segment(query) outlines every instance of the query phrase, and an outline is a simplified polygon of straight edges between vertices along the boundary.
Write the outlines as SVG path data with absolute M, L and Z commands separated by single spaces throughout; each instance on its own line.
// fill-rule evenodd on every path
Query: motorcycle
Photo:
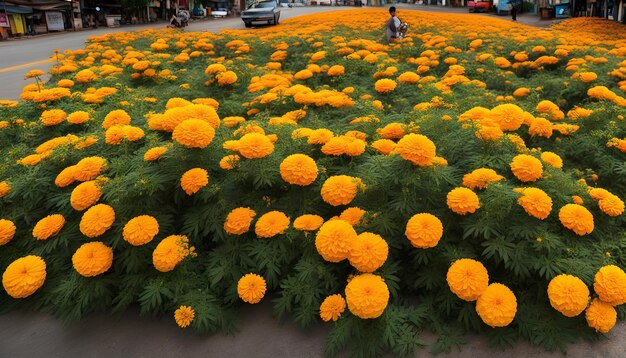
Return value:
M 168 27 L 173 28 L 183 28 L 188 26 L 189 15 L 188 11 L 184 10 L 180 10 L 177 16 L 173 14 L 169 24 Z

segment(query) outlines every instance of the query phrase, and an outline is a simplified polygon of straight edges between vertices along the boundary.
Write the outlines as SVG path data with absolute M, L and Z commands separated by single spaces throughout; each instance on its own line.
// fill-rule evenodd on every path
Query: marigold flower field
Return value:
M 330 329 L 325 353 L 332 355 L 345 349 L 358 356 L 376 356 L 388 351 L 405 356 L 424 346 L 420 332 L 431 331 L 438 337 L 428 348 L 437 353 L 463 343 L 466 333 L 483 332 L 495 347 L 507 347 L 522 339 L 555 351 L 578 339 L 594 340 L 606 333 L 626 314 L 626 241 L 623 199 L 626 195 L 626 27 L 606 20 L 575 18 L 543 30 L 489 17 L 403 11 L 402 18 L 411 25 L 408 38 L 388 45 L 382 35 L 386 13 L 383 9 L 319 14 L 287 20 L 277 27 L 216 33 L 163 30 L 113 34 L 90 38 L 84 49 L 55 53 L 51 79 L 44 84 L 41 71 L 29 71 L 20 102 L 0 101 L 0 269 L 2 273 L 1 310 L 28 309 L 49 312 L 65 320 L 77 320 L 93 312 L 120 312 L 138 305 L 142 313 L 170 317 L 179 327 L 204 332 L 233 332 L 239 307 L 270 299 L 277 316 L 305 326 L 324 324 Z

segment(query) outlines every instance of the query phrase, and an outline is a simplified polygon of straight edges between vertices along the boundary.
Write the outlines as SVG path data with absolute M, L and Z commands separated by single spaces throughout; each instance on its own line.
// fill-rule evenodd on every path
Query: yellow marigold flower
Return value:
M 513 96 L 520 98 L 528 96 L 530 94 L 530 90 L 529 89 L 524 87 L 520 87 L 513 92 Z
M 290 218 L 283 213 L 279 211 L 272 211 L 262 215 L 257 221 L 255 225 L 255 233 L 258 237 L 263 238 L 270 238 L 279 234 L 284 234 L 288 228 L 290 224 Z
M 227 117 L 223 118 L 223 122 L 226 127 L 231 128 L 238 124 L 242 123 L 246 121 L 244 117 L 236 116 L 229 116 L 231 117 Z
M 409 161 L 415 165 L 424 166 L 431 166 L 436 154 L 436 148 L 434 143 L 430 139 L 423 135 L 411 133 L 403 137 L 397 144 L 395 149 L 395 153 L 399 154 L 402 158 Z
M 387 242 L 379 235 L 367 232 L 363 232 L 357 237 L 349 251 L 348 258 L 351 265 L 362 273 L 370 273 L 375 271 L 383 265 L 387 259 L 389 250 Z
M 69 88 L 73 87 L 75 83 L 72 80 L 68 79 L 61 79 L 63 80 L 59 80 L 57 84 L 60 87 L 65 88 Z
M 589 190 L 589 194 L 591 198 L 597 201 L 607 198 L 613 194 L 606 190 L 601 188 L 593 188 Z
M 318 175 L 318 169 L 315 160 L 304 154 L 294 154 L 285 158 L 280 165 L 280 174 L 284 181 L 291 184 L 302 186 L 306 186 L 312 184 L 316 179 Z
M 420 76 L 414 72 L 407 71 L 403 73 L 396 79 L 400 82 L 405 83 L 418 83 L 420 79 Z
M 166 104 L 166 109 L 168 109 L 180 107 L 184 107 L 188 106 L 192 104 L 193 103 L 185 99 L 178 97 L 169 98 Z
M 271 154 L 274 150 L 274 146 L 270 139 L 266 136 L 262 134 L 256 133 L 248 133 L 239 139 L 239 153 L 244 157 L 248 159 L 252 159 L 261 158 L 265 157 Z
M 623 201 L 615 195 L 611 194 L 603 198 L 598 201 L 598 204 L 601 211 L 606 214 L 613 217 L 621 215 L 624 211 L 625 206 Z
M 338 65 L 333 65 L 328 69 L 327 74 L 329 76 L 340 76 L 344 74 L 345 72 L 345 70 L 344 66 Z
M 529 155 L 523 154 L 515 156 L 510 164 L 511 169 L 513 173 L 520 181 L 525 182 L 532 182 L 537 180 L 542 177 L 543 170 L 543 166 L 540 160 Z
M 75 175 L 76 170 L 76 166 L 74 165 L 75 166 L 71 166 L 64 169 L 59 173 L 55 179 L 55 185 L 58 187 L 66 187 L 72 184 L 76 179 L 74 175 Z
M 33 166 L 37 164 L 43 159 L 43 155 L 41 154 L 33 154 L 25 157 L 20 160 L 17 161 L 17 163 L 26 166 Z
M 45 126 L 52 126 L 60 124 L 66 120 L 66 114 L 63 110 L 57 109 L 53 109 L 51 110 L 47 110 L 42 113 L 40 117 L 41 122 Z
M 97 177 L 102 171 L 106 169 L 106 159 L 99 157 L 95 156 L 81 159 L 75 166 L 75 169 L 73 175 L 75 180 L 82 181 L 86 181 L 91 180 Z
M 214 107 L 208 105 L 198 104 L 191 104 L 183 107 L 175 107 L 167 110 L 160 119 L 159 127 L 164 131 L 171 132 L 181 123 L 185 120 L 195 118 L 206 122 L 215 129 L 220 127 L 220 119 Z
M 394 80 L 388 79 L 381 79 L 375 82 L 375 90 L 380 93 L 387 93 L 392 91 L 396 88 L 397 84 Z
M 0 181 L 0 198 L 4 197 L 5 196 L 11 191 L 11 187 L 10 186 L 6 181 L 2 181 L 1 183 Z
M 237 155 L 227 155 L 222 158 L 219 163 L 220 167 L 221 168 L 225 170 L 231 170 L 236 168 L 240 159 L 241 158 Z
M 596 73 L 592 72 L 582 72 L 580 73 L 579 74 L 579 79 L 583 82 L 588 83 L 594 81 L 598 77 Z
M 100 242 L 90 242 L 82 245 L 78 248 L 72 257 L 72 264 L 76 271 L 81 275 L 85 277 L 93 277 L 101 274 L 109 270 L 112 265 L 113 257 L 113 249 Z
M 318 129 L 313 131 L 308 137 L 308 144 L 324 144 L 328 142 L 334 135 L 334 133 L 328 129 L 322 128 L 323 129 Z
M 41 76 L 45 74 L 45 72 L 37 69 L 35 69 L 27 72 L 26 76 L 25 74 L 25 79 L 37 77 Z
M 362 216 L 367 212 L 357 207 L 352 207 L 347 209 L 342 212 L 339 218 L 342 220 L 346 221 L 352 225 L 355 226 L 359 225 L 361 221 Z
M 563 164 L 561 157 L 556 154 L 552 152 L 543 152 L 540 157 L 541 157 L 541 160 L 555 168 L 560 169 L 562 168 Z
M 112 207 L 105 204 L 97 204 L 87 210 L 81 219 L 79 227 L 81 232 L 84 235 L 90 238 L 94 238 L 102 235 L 112 226 L 115 219 L 115 212 Z
M 143 215 L 132 218 L 123 228 L 123 239 L 134 246 L 138 246 L 143 245 L 152 241 L 159 231 L 159 226 L 158 222 L 154 217 L 146 215 Z
M 321 191 L 321 195 L 323 200 L 332 206 L 347 205 L 356 197 L 358 187 L 361 179 L 344 175 L 339 175 L 337 176 L 332 176 L 327 179 L 322 186 Z
M 470 173 L 464 175 L 463 180 L 463 185 L 471 189 L 485 189 L 492 183 L 500 181 L 504 179 L 504 177 L 497 174 L 493 169 L 484 168 L 480 168 L 475 170 Z
M 490 119 L 483 119 L 480 123 L 478 127 L 478 131 L 476 133 L 476 137 L 485 141 L 495 141 L 503 136 L 503 131 L 497 123 Z
M 387 306 L 389 298 L 389 291 L 387 286 L 383 279 L 379 276 L 368 273 L 364 273 L 355 277 L 350 281 L 346 287 L 345 292 L 346 299 L 350 312 L 356 316 L 363 319 L 371 319 L 380 317 Z
M 316 62 L 314 61 L 318 61 L 326 57 L 326 51 L 319 51 L 315 53 L 311 56 L 311 61 Z
M 307 69 L 303 69 L 305 70 L 298 71 L 294 76 L 295 79 L 302 81 L 306 80 L 312 77 L 313 77 L 313 73 L 309 70 Z
M 144 160 L 147 161 L 155 161 L 159 159 L 168 149 L 167 147 L 160 146 L 158 147 L 154 147 L 148 150 L 144 155 Z
M 546 219 L 549 215 L 551 211 L 553 203 L 551 197 L 542 190 L 537 188 L 529 187 L 527 188 L 521 188 L 520 191 L 522 195 L 517 201 L 520 206 L 522 206 L 526 213 L 529 215 L 542 220 Z
M 249 208 L 241 207 L 232 210 L 227 216 L 224 225 L 224 229 L 228 234 L 235 235 L 240 235 L 245 233 L 249 231 L 250 226 L 253 219 L 256 215 L 255 211 Z
M 144 131 L 141 128 L 133 126 L 128 125 L 122 127 L 123 134 L 125 139 L 132 142 L 142 139 L 145 135 Z
M 189 306 L 181 306 L 175 311 L 174 316 L 175 320 L 179 327 L 184 328 L 188 327 L 193 321 L 195 317 L 195 312 L 193 308 Z
M 320 318 L 325 322 L 331 321 L 332 319 L 335 323 L 344 311 L 345 311 L 346 303 L 343 297 L 339 294 L 335 294 L 325 298 L 320 307 Z
M 552 279 L 549 284 L 547 290 L 551 306 L 562 314 L 567 317 L 576 317 L 586 309 L 589 301 L 589 289 L 583 281 L 577 277 L 571 275 L 561 274 Z
M 464 301 L 474 301 L 478 299 L 487 288 L 489 279 L 488 272 L 481 262 L 471 259 L 460 259 L 453 263 L 448 270 L 446 277 L 447 282 L 452 292 Z
M 583 199 L 579 196 L 574 195 L 573 197 L 572 195 L 572 200 L 574 203 L 575 204 L 582 205 L 584 203 Z
M 191 118 L 184 121 L 177 125 L 173 131 L 172 138 L 180 144 L 188 148 L 205 148 L 211 143 L 215 135 L 215 129 L 209 124 L 203 120 Z
M 114 110 L 110 112 L 106 115 L 102 125 L 103 129 L 108 129 L 113 126 L 118 125 L 129 125 L 131 121 L 131 116 L 125 111 L 120 109 L 118 110 Z
M 35 238 L 39 240 L 45 240 L 56 235 L 60 232 L 63 227 L 65 223 L 65 218 L 60 214 L 55 214 L 47 216 L 39 221 L 35 226 L 32 233 Z
M 159 272 L 171 272 L 176 266 L 179 263 L 190 253 L 187 236 L 181 235 L 172 235 L 163 239 L 157 246 L 153 252 L 152 258 L 153 260 L 153 265 Z
M 231 85 L 237 82 L 238 78 L 235 72 L 231 71 L 224 71 L 226 72 L 221 72 L 216 75 L 216 78 L 219 86 L 226 86 Z
M 72 192 L 70 199 L 71 206 L 77 211 L 81 211 L 86 209 L 95 204 L 100 198 L 102 194 L 100 187 L 96 181 L 88 181 L 78 185 Z
M 567 204 L 560 209 L 559 214 L 559 218 L 563 226 L 573 231 L 580 236 L 590 234 L 594 228 L 594 224 L 593 215 L 583 206 L 575 204 Z
M 357 239 L 357 234 L 351 225 L 347 222 L 343 220 L 331 220 L 323 224 L 320 228 L 316 236 L 315 245 L 318 252 L 325 261 L 336 263 L 348 258 L 349 253 L 354 244 Z
M 459 187 L 454 189 L 447 194 L 447 204 L 450 209 L 454 212 L 460 215 L 465 215 L 469 213 L 473 213 L 480 207 L 479 200 L 478 196 L 471 190 L 463 187 Z
M 497 283 L 493 283 L 488 286 L 478 298 L 476 304 L 476 311 L 484 323 L 494 328 L 497 327 L 504 327 L 510 324 L 513 320 L 516 314 L 517 308 L 517 304 L 516 297 L 510 289 L 504 285 Z
M 405 125 L 401 123 L 389 123 L 385 127 L 377 129 L 378 134 L 385 139 L 399 139 L 405 136 Z
M 294 220 L 293 225 L 294 229 L 302 231 L 315 231 L 324 223 L 324 219 L 320 216 L 316 215 L 306 214 L 300 216 Z
M 494 59 L 494 65 L 500 68 L 507 68 L 511 66 L 511 63 L 506 58 L 502 57 L 498 57 Z
M 553 128 L 552 123 L 548 120 L 539 116 L 538 118 L 533 119 L 530 126 L 528 131 L 531 136 L 539 136 L 549 138 L 553 135 Z
M 16 231 L 16 227 L 12 221 L 4 219 L 0 219 L 0 246 L 6 244 L 11 241 L 14 236 Z
M 46 276 L 46 265 L 44 261 L 40 256 L 30 255 L 18 259 L 9 264 L 2 276 L 2 280 L 3 286 L 8 295 L 14 298 L 24 298 L 33 294 L 44 284 Z
M 74 124 L 81 124 L 86 122 L 90 120 L 90 117 L 88 112 L 84 111 L 76 111 L 68 115 L 67 120 L 69 123 Z
M 197 192 L 202 188 L 208 184 L 208 173 L 205 169 L 199 168 L 194 168 L 185 172 L 182 176 L 180 181 L 182 189 L 188 194 L 186 195 L 191 195 Z
M 613 306 L 604 302 L 597 298 L 595 298 L 587 309 L 585 315 L 588 326 L 594 329 L 598 332 L 607 333 L 613 328 L 617 321 L 617 312 Z
M 371 143 L 371 146 L 380 153 L 384 155 L 388 155 L 394 152 L 394 151 L 396 147 L 396 143 L 391 140 L 387 139 L 381 139 L 375 141 Z
M 414 247 L 419 248 L 428 248 L 435 247 L 440 240 L 443 234 L 443 226 L 440 220 L 434 215 L 427 213 L 420 213 L 411 217 L 407 223 L 405 233 L 406 236 Z
M 602 266 L 596 274 L 594 280 L 594 290 L 601 300 L 613 306 L 621 305 L 621 304 L 626 303 L 626 274 L 620 267 L 613 265 Z
M 106 129 L 105 136 L 105 143 L 112 145 L 117 145 L 121 144 L 122 140 L 124 139 L 124 135 L 123 126 L 119 125 L 115 125 Z
M 205 74 L 209 75 L 212 74 L 223 72 L 227 71 L 227 69 L 224 65 L 219 63 L 215 63 L 208 66 L 207 67 L 205 70 Z
M 515 131 L 523 124 L 524 120 L 524 112 L 521 108 L 516 105 L 512 104 L 503 104 L 493 108 L 490 112 L 489 117 L 492 121 L 498 124 L 502 131 Z
M 237 291 L 239 296 L 243 301 L 251 304 L 255 304 L 259 302 L 264 296 L 266 292 L 266 283 L 263 277 L 254 273 L 250 273 L 243 276 L 238 282 L 237 287 Z

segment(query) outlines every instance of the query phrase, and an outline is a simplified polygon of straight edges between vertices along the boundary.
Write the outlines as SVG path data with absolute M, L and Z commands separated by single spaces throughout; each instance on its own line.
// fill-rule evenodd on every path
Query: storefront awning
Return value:
M 7 14 L 29 14 L 33 13 L 33 9 L 29 7 L 14 6 L 12 5 L 4 4 L 0 3 L 0 11 L 6 10 Z

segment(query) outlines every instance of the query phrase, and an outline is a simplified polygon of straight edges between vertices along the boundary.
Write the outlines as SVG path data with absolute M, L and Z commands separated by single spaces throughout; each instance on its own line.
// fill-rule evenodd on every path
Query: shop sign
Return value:
M 48 29 L 48 31 L 64 31 L 64 22 L 63 17 L 61 12 L 47 12 L 45 13 L 46 17 L 46 21 Z

